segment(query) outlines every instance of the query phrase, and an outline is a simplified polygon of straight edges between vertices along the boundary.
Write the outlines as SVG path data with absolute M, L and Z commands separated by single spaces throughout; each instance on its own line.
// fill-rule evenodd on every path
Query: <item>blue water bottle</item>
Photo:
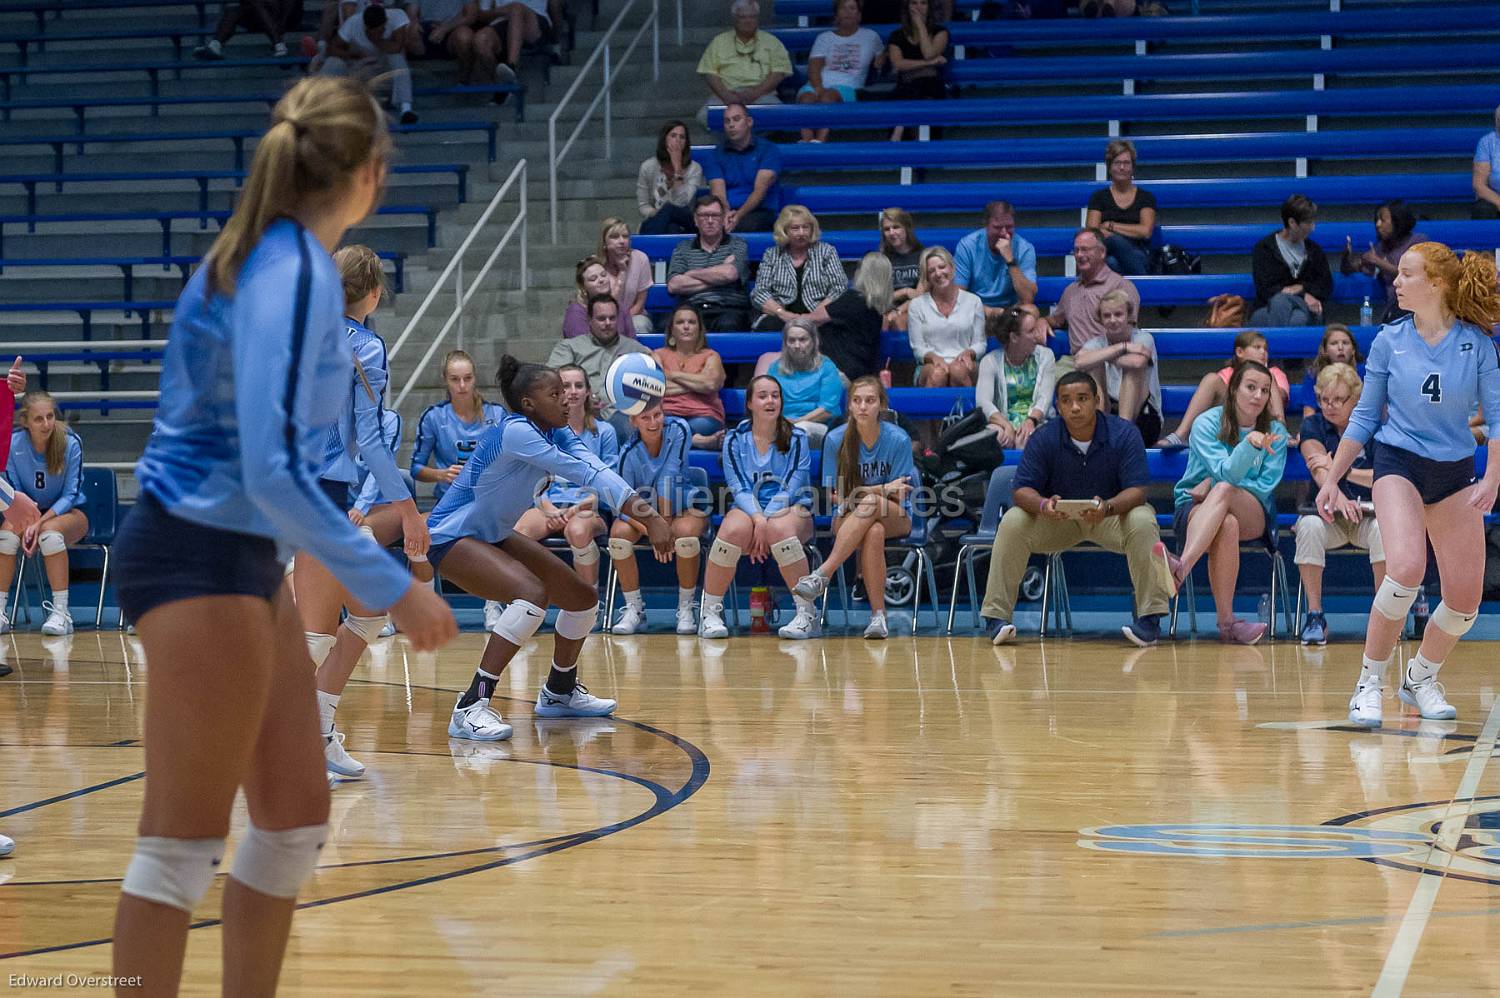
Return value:
M 1367 327 L 1373 324 L 1373 312 L 1370 297 L 1366 295 L 1363 299 L 1359 314 L 1359 325 L 1363 327 Z

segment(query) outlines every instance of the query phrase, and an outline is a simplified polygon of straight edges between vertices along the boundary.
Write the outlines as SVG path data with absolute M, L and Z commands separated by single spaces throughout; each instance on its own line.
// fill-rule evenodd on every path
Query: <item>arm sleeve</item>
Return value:
M 570 430 L 559 431 L 550 441 L 532 428 L 525 432 L 508 434 L 505 440 L 506 454 L 545 470 L 557 480 L 570 483 L 600 496 L 611 509 L 618 512 L 635 492 L 623 479 L 597 456 Z
M 717 150 L 716 148 L 709 151 L 705 156 L 702 164 L 705 181 L 724 180 L 724 174 Z M 699 72 L 704 72 L 700 65 Z M 717 73 L 714 69 L 708 71 Z
M 81 443 L 76 436 L 69 434 L 65 469 L 65 486 L 51 508 L 51 512 L 59 516 L 76 507 L 83 499 L 82 479 L 83 469 L 83 456 Z
M 357 357 L 364 370 L 364 380 L 357 375 L 354 396 L 354 421 L 358 452 L 373 476 L 378 482 L 381 493 L 391 501 L 398 501 L 403 498 L 411 498 L 396 462 L 393 451 L 385 437 L 382 421 L 383 412 L 380 400 L 384 394 L 387 377 L 382 350 L 370 349 Z M 368 379 L 369 391 L 364 383 Z M 371 340 L 372 349 L 377 345 Z
M 600 448 L 599 459 L 606 467 L 613 469 L 618 466 L 620 453 L 619 438 L 614 426 L 606 421 L 601 420 L 596 424 L 600 438 Z
M 987 338 L 985 334 L 985 314 L 982 301 L 976 296 L 972 296 L 973 300 L 969 304 L 972 312 L 971 333 L 968 349 L 972 350 L 976 358 L 981 358 L 985 356 L 987 349 Z
M 1273 447 L 1272 453 L 1268 455 L 1263 451 L 1255 450 L 1257 458 L 1253 467 L 1238 484 L 1254 494 L 1265 504 L 1283 477 L 1287 456 L 1287 440 L 1288 432 L 1285 426 L 1277 421 L 1272 423 L 1272 432 L 1279 434 L 1281 438 Z M 1248 446 L 1242 442 L 1241 447 Z
M 973 272 L 972 248 L 977 242 L 967 236 L 958 243 L 953 254 L 955 261 L 955 270 L 954 283 L 966 289 L 971 288 Z
M 775 290 L 772 279 L 775 273 L 779 250 L 773 245 L 765 251 L 762 258 L 756 284 L 751 296 L 751 302 L 756 310 L 761 310 L 766 302 L 772 299 Z
M 750 280 L 748 243 L 737 237 L 730 242 L 741 287 L 748 286 Z
M 1119 434 L 1123 439 L 1120 449 L 1119 469 L 1120 491 L 1134 487 L 1144 488 L 1150 485 L 1150 476 L 1144 442 L 1138 432 L 1127 432 Z
M 1268 301 L 1278 293 L 1285 284 L 1283 280 L 1285 268 L 1273 244 L 1269 245 L 1263 240 L 1256 243 L 1252 252 L 1252 275 L 1258 305 Z
M 842 380 L 839 376 L 837 367 L 826 356 L 820 371 L 820 379 L 818 405 L 834 417 L 842 416 L 844 410 L 843 396 L 844 392 Z
M 1046 498 L 1052 494 L 1051 483 L 1051 470 L 1053 442 L 1041 433 L 1036 433 L 1031 438 L 1023 450 L 1017 471 L 1013 480 L 1013 489 L 1030 488 L 1036 491 Z
M 1478 347 L 1481 352 L 1478 360 L 1479 392 L 1480 403 L 1486 424 L 1486 435 L 1488 440 L 1500 440 L 1500 346 L 1496 346 L 1494 350 L 1486 349 L 1485 344 Z
M 1360 398 L 1351 414 L 1345 436 L 1355 440 L 1362 446 L 1367 446 L 1378 428 L 1386 408 L 1388 388 L 1390 353 L 1388 342 L 1383 333 L 1377 335 L 1367 360 L 1364 382 Z M 1486 419 L 1495 419 L 1486 406 Z M 1485 384 L 1481 377 L 1481 391 Z
M 833 489 L 836 483 L 837 475 L 838 453 L 847 430 L 848 423 L 829 432 L 825 438 L 821 454 L 821 470 L 820 481 L 822 486 L 829 489 Z
M 668 279 L 686 273 L 688 269 L 686 262 L 686 243 L 679 243 L 674 248 L 669 261 L 667 272 Z
M 691 430 L 682 430 L 679 424 L 670 424 L 681 431 L 668 436 L 665 445 L 669 450 L 664 457 L 655 487 L 655 495 L 660 496 L 670 495 L 677 482 L 685 479 L 688 467 L 688 452 L 691 441 Z
M 12 490 L 22 488 L 22 482 L 20 476 L 13 466 L 15 457 L 15 448 L 10 446 L 3 477 L 3 479 L 8 483 Z
M 15 490 L 7 478 L 0 478 L 0 511 L 9 509 L 14 498 Z
M 1307 293 L 1311 294 L 1320 301 L 1326 302 L 1333 297 L 1333 278 L 1326 254 L 1317 244 L 1310 244 L 1308 248 L 1308 258 L 1302 276 L 1302 282 Z
M 930 304 L 930 298 L 925 294 L 912 300 L 908 310 L 908 337 L 915 364 L 920 365 L 926 354 L 931 351 L 927 336 L 927 325 L 930 312 L 935 313 Z
M 373 474 L 365 477 L 354 505 L 354 509 L 362 515 L 367 515 L 375 503 L 376 499 L 380 498 L 381 488 Z
M 1037 280 L 1036 255 L 1035 246 L 1028 241 L 1023 243 L 1016 255 L 1016 262 L 1023 275 L 1034 284 Z
M 410 470 L 414 480 L 419 468 L 426 467 L 432 456 L 436 445 L 435 409 L 428 409 L 419 422 L 418 431 L 412 456 Z
M 566 341 L 566 339 L 555 344 L 548 358 L 547 366 L 556 368 L 574 362 L 573 354 Z
M 783 511 L 807 498 L 811 481 L 811 454 L 806 435 L 800 432 L 794 432 L 789 455 L 789 464 L 781 489 L 770 499 L 765 508 L 765 513 L 769 515 Z
M 792 73 L 792 67 L 789 55 L 785 47 L 780 40 L 773 37 L 774 45 L 770 53 L 770 72 L 788 74 Z
M 726 434 L 722 450 L 723 467 L 727 485 L 731 492 L 734 507 L 751 516 L 763 513 L 756 496 L 742 472 L 736 452 L 735 442 L 740 438 L 741 434 Z
M 562 325 L 562 335 L 564 339 L 580 337 L 588 335 L 589 329 L 588 321 L 583 307 L 574 302 L 570 302 L 565 309 Z M 549 359 L 549 366 L 557 366 L 558 362 L 554 362 Z M 554 347 L 553 356 L 558 356 L 558 349 Z M 566 363 L 567 359 L 560 362 Z
M 1217 420 L 1205 420 L 1201 418 L 1194 423 L 1191 433 L 1190 446 L 1193 452 L 1203 463 L 1210 478 L 1236 485 L 1248 487 L 1248 480 L 1254 477 L 1259 471 L 1264 452 L 1250 445 L 1247 437 L 1232 448 L 1218 439 L 1219 425 Z
M 984 355 L 980 362 L 977 374 L 975 391 L 977 404 L 987 420 L 1001 411 L 995 403 L 995 389 L 1000 373 L 1000 357 L 1004 351 L 996 351 Z M 1041 387 L 1040 366 L 1039 366 L 1038 389 Z
M 892 481 L 906 480 L 915 488 L 921 484 L 920 476 L 914 462 L 910 438 L 903 432 L 900 440 L 901 446 L 892 463 Z
M 807 302 L 811 305 L 839 295 L 850 286 L 836 249 L 829 243 L 820 241 L 818 253 L 824 258 L 820 262 L 824 287 L 816 288 Z
M 653 214 L 655 209 L 654 200 L 654 183 L 651 166 L 654 160 L 648 159 L 642 163 L 638 175 L 636 193 L 639 212 L 643 218 Z
M 1037 380 L 1034 387 L 1031 407 L 1043 413 L 1043 420 L 1053 407 L 1053 400 L 1056 390 L 1057 373 L 1055 356 L 1049 347 L 1038 346 L 1036 350 L 1038 358 Z

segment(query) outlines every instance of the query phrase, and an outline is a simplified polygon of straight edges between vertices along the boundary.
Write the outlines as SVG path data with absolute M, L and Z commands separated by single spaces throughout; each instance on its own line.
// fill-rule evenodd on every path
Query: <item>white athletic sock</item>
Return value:
M 715 596 L 705 592 L 702 601 L 702 608 L 705 613 L 720 614 L 723 609 L 723 595 Z
M 638 610 L 644 609 L 644 602 L 640 590 L 635 590 L 623 591 L 623 596 L 627 604 L 634 607 Z
M 66 615 L 69 613 L 70 594 L 66 591 L 53 593 L 51 602 L 56 610 Z
M 812 616 L 816 616 L 816 605 L 814 601 L 794 594 L 793 598 L 797 613 Z
M 1420 685 L 1434 680 L 1443 663 L 1433 663 L 1418 652 L 1408 662 L 1406 670 L 1408 684 L 1413 685 Z
M 694 601 L 698 591 L 693 587 L 685 588 L 679 587 L 679 608 L 685 608 L 690 606 Z M 0 604 L 0 611 L 3 611 L 3 604 Z
M 341 695 L 336 695 L 319 690 L 317 696 L 320 720 L 320 732 L 326 738 L 332 733 L 334 726 L 334 716 L 341 699 Z
M 1361 686 L 1370 684 L 1372 682 L 1378 685 L 1383 685 L 1383 679 L 1385 671 L 1391 661 L 1388 657 L 1385 661 L 1374 660 L 1364 655 L 1362 659 L 1363 664 L 1359 682 Z

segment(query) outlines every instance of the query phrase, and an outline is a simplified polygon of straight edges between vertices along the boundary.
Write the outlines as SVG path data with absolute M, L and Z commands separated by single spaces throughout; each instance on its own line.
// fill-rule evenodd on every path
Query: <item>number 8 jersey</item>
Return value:
M 1365 445 L 1373 438 L 1379 442 L 1435 461 L 1455 461 L 1474 455 L 1475 444 L 1467 423 L 1476 406 L 1482 406 L 1489 440 L 1500 439 L 1500 365 L 1496 345 L 1484 331 L 1458 319 L 1436 346 L 1429 346 L 1417 331 L 1411 316 L 1382 327 L 1371 348 L 1363 391 L 1351 418 L 1346 435 Z

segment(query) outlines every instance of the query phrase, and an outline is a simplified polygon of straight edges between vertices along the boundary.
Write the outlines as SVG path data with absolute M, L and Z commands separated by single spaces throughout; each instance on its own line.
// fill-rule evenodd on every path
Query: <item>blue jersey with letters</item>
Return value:
M 1382 327 L 1371 347 L 1362 394 L 1344 435 L 1366 446 L 1371 439 L 1437 461 L 1455 461 L 1474 455 L 1475 444 L 1467 423 L 1477 404 L 1482 405 L 1489 440 L 1500 439 L 1500 360 L 1490 336 L 1477 327 L 1458 319 L 1436 346 L 1429 346 L 1417 331 L 1411 316 Z
M 617 467 L 619 454 L 618 435 L 613 425 L 603 420 L 598 420 L 593 431 L 585 429 L 582 433 L 575 433 L 585 446 L 607 467 L 613 469 Z M 591 494 L 589 490 L 569 480 L 555 478 L 546 489 L 545 498 L 559 508 L 565 508 L 577 505 Z
M 324 466 L 319 477 L 358 486 L 362 476 L 357 461 L 362 459 L 366 468 L 378 481 L 382 494 L 399 497 L 406 486 L 393 455 L 400 438 L 392 441 L 387 438 L 382 425 L 383 403 L 389 376 L 384 341 L 369 328 L 345 316 L 345 329 L 352 355 L 342 409 L 337 424 L 329 433 Z
M 661 497 L 667 497 L 672 515 L 682 513 L 689 503 L 687 478 L 688 452 L 691 445 L 692 431 L 685 419 L 667 415 L 663 421 L 659 450 L 653 457 L 639 432 L 635 432 L 621 452 L 618 464 L 620 475 L 630 486 L 653 501 Z
M 28 432 L 21 428 L 12 434 L 10 453 L 5 476 L 15 490 L 24 492 L 34 500 L 41 511 L 45 512 L 50 510 L 59 515 L 79 506 L 85 501 L 82 485 L 83 453 L 80 438 L 68 428 L 63 430 L 67 435 L 66 456 L 62 472 L 54 474 L 48 470 L 46 455 L 33 449 Z
M 802 429 L 794 427 L 789 447 L 784 453 L 773 443 L 762 453 L 754 441 L 750 420 L 746 419 L 725 436 L 722 452 L 725 477 L 732 494 L 734 506 L 749 515 L 779 513 L 794 505 L 811 507 L 811 451 L 806 434 Z
M 617 511 L 635 493 L 621 477 L 608 467 L 567 426 L 547 434 L 525 415 L 511 414 L 488 432 L 458 478 L 429 516 L 429 528 L 434 546 L 469 536 L 488 543 L 499 543 L 513 533 L 515 523 L 529 509 L 552 476 L 575 483 L 599 495 L 607 506 Z
M 411 584 L 407 573 L 360 533 L 317 484 L 329 433 L 339 416 L 353 365 L 342 316 L 344 301 L 341 278 L 326 249 L 300 224 L 281 218 L 269 226 L 240 269 L 233 294 L 209 294 L 206 266 L 193 275 L 178 300 L 162 366 L 160 401 L 150 438 L 135 471 L 141 488 L 174 516 L 211 528 L 273 539 L 285 550 L 306 550 L 319 560 L 365 604 L 380 609 L 399 601 Z
M 886 484 L 904 478 L 915 489 L 920 480 L 914 462 L 911 439 L 907 433 L 894 423 L 882 420 L 879 424 L 880 433 L 873 447 L 867 448 L 861 438 L 859 449 L 860 470 L 864 485 L 871 486 Z M 835 489 L 838 470 L 839 452 L 845 440 L 850 423 L 846 423 L 828 432 L 823 445 L 822 485 Z M 908 492 L 902 506 L 909 517 L 912 509 L 913 493 Z M 847 501 L 843 488 L 838 488 L 841 498 Z
M 446 401 L 429 407 L 421 416 L 411 463 L 411 475 L 415 479 L 420 468 L 432 465 L 442 470 L 452 466 L 464 464 L 473 453 L 483 435 L 505 417 L 507 411 L 500 405 L 484 401 L 479 421 L 471 423 L 460 418 L 451 403 Z M 434 484 L 433 497 L 440 499 L 450 486 L 442 482 Z

